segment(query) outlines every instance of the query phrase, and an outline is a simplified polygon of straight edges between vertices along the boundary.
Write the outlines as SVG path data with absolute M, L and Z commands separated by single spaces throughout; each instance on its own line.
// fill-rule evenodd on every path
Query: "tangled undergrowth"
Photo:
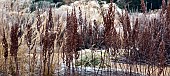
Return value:
M 80 7 L 74 7 L 71 11 L 67 9 L 66 19 L 61 19 L 63 15 L 56 15 L 52 6 L 47 7 L 45 10 L 38 8 L 35 10 L 34 15 L 28 13 L 26 14 L 18 10 L 18 13 L 14 15 L 8 14 L 2 14 L 1 25 L 1 30 L 0 61 L 0 73 L 1 75 L 1 70 L 4 75 L 22 76 L 24 75 L 35 76 L 47 76 L 60 75 L 60 71 L 64 69 L 64 75 L 68 76 L 72 75 L 76 75 L 77 68 L 83 68 L 89 67 L 94 68 L 95 75 L 99 74 L 99 70 L 96 70 L 95 68 L 107 70 L 110 76 L 114 75 L 113 70 L 117 72 L 121 70 L 125 72 L 124 76 L 128 75 L 133 76 L 134 73 L 140 73 L 141 75 L 156 76 L 169 76 L 170 50 L 170 4 L 166 5 L 164 0 L 162 0 L 162 9 L 154 15 L 158 15 L 154 18 L 148 17 L 148 15 L 151 16 L 150 12 L 146 11 L 146 6 L 143 0 L 141 0 L 142 10 L 142 16 L 137 16 L 132 18 L 132 14 L 128 12 L 126 8 L 120 13 L 116 13 L 116 6 L 111 2 L 108 8 L 104 10 L 99 7 L 98 10 L 103 11 L 99 13 L 102 18 L 101 22 L 95 19 L 89 19 L 87 15 L 89 11 L 85 11 Z M 8 7 L 6 8 L 12 8 L 5 11 L 11 11 L 15 10 L 14 7 Z M 90 52 L 84 51 L 89 48 Z M 41 14 L 44 14 L 44 10 L 46 15 L 45 17 Z M 119 22 L 115 24 L 116 20 Z

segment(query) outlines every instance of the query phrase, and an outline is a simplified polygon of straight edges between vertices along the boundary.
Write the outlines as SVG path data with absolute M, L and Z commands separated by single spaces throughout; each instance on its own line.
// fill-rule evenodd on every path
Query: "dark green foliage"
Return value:
M 36 0 L 33 2 L 45 1 L 53 2 L 53 0 Z
M 63 0 L 53 0 L 54 3 L 61 2 L 63 2 Z
M 29 8 L 31 12 L 35 11 L 36 9 L 35 4 L 31 4 L 31 6 Z
M 125 5 L 130 12 L 130 10 L 133 11 L 131 10 L 136 11 L 141 11 L 141 6 L 140 2 L 141 4 L 140 0 L 111 0 L 119 6 L 117 7 L 124 8 Z M 150 9 L 152 9 L 150 10 L 157 9 L 161 8 L 162 0 L 145 0 L 145 3 L 147 7 L 148 12 Z M 34 11 L 36 9 L 34 4 L 35 2 L 46 1 L 51 3 L 55 3 L 62 2 L 58 4 L 57 7 L 61 6 L 61 5 L 65 4 L 64 0 L 34 0 L 32 6 L 30 8 L 31 11 Z M 106 1 L 108 3 L 111 1 L 109 0 L 98 0 L 100 5 L 101 4 L 103 3 L 100 1 Z M 39 5 L 40 8 L 41 4 L 41 2 Z M 166 2 L 167 4 L 167 0 L 165 0 Z
M 34 2 L 44 1 L 53 2 L 51 3 L 63 2 L 63 0 L 35 0 Z
M 113 0 L 113 2 L 115 2 L 120 8 L 124 8 L 125 5 L 128 9 L 129 10 L 136 10 L 141 11 L 141 4 L 140 0 Z M 145 0 L 145 3 L 147 7 L 148 12 L 150 8 L 151 9 L 153 10 L 154 9 L 160 9 L 161 8 L 162 0 Z M 108 3 L 111 1 L 109 0 L 102 0 L 105 1 Z M 169 0 L 165 0 L 167 4 L 167 2 Z M 97 0 L 99 1 L 101 0 Z
M 145 3 L 147 7 L 148 12 L 150 8 L 152 10 L 155 9 L 160 9 L 161 8 L 162 0 L 145 0 Z M 128 10 L 132 10 L 132 9 L 136 10 L 141 11 L 141 6 L 140 2 L 141 4 L 140 0 L 130 0 L 130 2 L 128 6 L 127 5 Z M 117 3 L 120 5 L 118 1 Z M 166 0 L 166 4 L 167 2 L 167 0 Z
M 47 4 L 51 5 L 49 4 L 51 3 L 55 3 L 56 5 L 56 7 L 60 7 L 61 5 L 65 4 L 63 0 L 33 0 L 33 2 L 32 2 L 30 7 L 29 7 L 31 12 L 35 11 L 37 9 L 36 6 L 41 9 L 42 8 L 43 8 L 48 5 Z M 54 7 L 53 5 L 52 7 Z
M 105 2 L 110 3 L 110 0 L 103 0 L 101 1 L 107 1 Z M 111 0 L 114 2 L 119 1 L 117 0 Z M 102 0 L 97 0 L 100 1 Z

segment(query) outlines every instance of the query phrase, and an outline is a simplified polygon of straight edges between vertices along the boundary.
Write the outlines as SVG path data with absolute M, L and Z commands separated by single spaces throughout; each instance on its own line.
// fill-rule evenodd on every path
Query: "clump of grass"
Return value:
M 43 75 L 52 75 L 52 62 L 53 64 L 52 60 L 53 62 L 52 58 L 53 60 L 52 56 L 54 53 L 54 43 L 56 39 L 56 33 L 54 27 L 52 13 L 52 9 L 50 6 L 49 13 L 49 14 L 45 29 L 46 30 L 42 30 L 43 33 L 41 35 L 41 39 L 42 39 L 40 43 L 41 46 L 43 46 L 42 53 L 42 58 L 41 58 L 43 61 Z M 37 28 L 39 29 L 40 28 L 40 24 L 37 24 Z M 37 23 L 39 23 L 38 21 Z M 42 65 L 41 66 L 42 68 Z
M 64 51 L 66 59 L 66 66 L 68 67 L 67 72 L 68 72 L 67 75 L 69 75 L 71 67 L 71 65 L 74 70 L 73 63 L 73 58 L 77 58 L 76 56 L 79 56 L 76 54 L 78 54 L 76 49 L 78 45 L 78 40 L 77 42 L 78 38 L 78 32 L 77 31 L 78 27 L 76 13 L 74 8 L 71 13 L 70 15 L 67 11 L 67 19 L 66 30 L 65 35 L 66 37 L 65 42 L 65 46 Z M 75 57 L 73 55 L 75 54 Z
M 34 50 L 34 52 L 32 61 L 32 67 L 31 65 L 31 59 L 30 54 L 31 56 L 31 50 L 33 50 L 35 46 L 36 42 L 35 44 L 36 38 L 35 30 L 32 28 L 31 24 L 27 23 L 26 25 L 26 29 L 27 33 L 25 36 L 26 43 L 28 48 L 29 60 L 29 76 L 31 72 L 32 74 L 34 72 L 34 68 L 36 63 L 35 62 L 36 50 Z M 33 69 L 31 71 L 31 66 Z

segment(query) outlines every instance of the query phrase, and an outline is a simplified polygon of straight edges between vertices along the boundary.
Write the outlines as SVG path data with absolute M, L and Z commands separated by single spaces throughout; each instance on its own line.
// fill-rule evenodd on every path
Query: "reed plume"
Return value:
M 166 4 L 165 0 L 162 0 L 162 12 L 164 15 L 166 8 Z
M 145 3 L 145 1 L 144 0 L 140 0 L 141 2 L 141 6 L 143 14 L 144 13 L 146 13 L 147 9 Z
M 76 49 L 78 45 L 78 32 L 77 31 L 78 27 L 76 13 L 74 8 L 71 13 L 70 15 L 67 11 L 67 18 L 66 31 L 65 35 L 66 35 L 65 52 L 64 50 L 66 57 L 66 66 L 68 67 L 67 72 L 68 72 L 67 75 L 71 74 L 70 73 L 70 69 L 72 64 L 73 72 L 74 72 L 73 61 L 74 55 L 73 57 L 74 53 L 76 57 L 77 55 L 78 57 L 77 53 L 78 55 L 77 51 L 78 52 Z
M 17 56 L 19 44 L 18 41 L 19 41 L 18 36 L 18 30 L 19 28 L 17 23 L 11 27 L 11 31 L 10 36 L 11 40 L 10 51 L 11 56 L 14 57 L 15 62 L 16 66 L 16 75 L 18 76 L 19 75 L 19 71 L 18 62 Z

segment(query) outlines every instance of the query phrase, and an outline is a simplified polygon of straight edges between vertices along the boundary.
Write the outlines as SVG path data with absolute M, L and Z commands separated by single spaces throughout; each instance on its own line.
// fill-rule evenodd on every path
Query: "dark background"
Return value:
M 119 4 L 117 5 L 121 8 L 125 7 L 123 6 L 126 5 L 129 11 L 130 10 L 136 10 L 141 11 L 140 0 L 112 0 L 117 4 Z M 149 10 L 152 9 L 150 10 L 156 9 L 160 9 L 161 8 L 162 0 L 145 0 L 145 4 L 147 5 L 147 10 Z M 46 0 L 44 1 L 49 1 L 53 3 L 62 2 L 64 3 L 62 4 L 67 4 L 72 1 L 75 1 L 73 0 Z M 33 2 L 43 1 L 45 0 L 36 0 Z M 110 0 L 102 0 L 103 1 L 110 2 Z M 166 4 L 167 2 L 169 0 L 166 0 Z M 97 0 L 100 1 L 101 1 L 101 0 Z

